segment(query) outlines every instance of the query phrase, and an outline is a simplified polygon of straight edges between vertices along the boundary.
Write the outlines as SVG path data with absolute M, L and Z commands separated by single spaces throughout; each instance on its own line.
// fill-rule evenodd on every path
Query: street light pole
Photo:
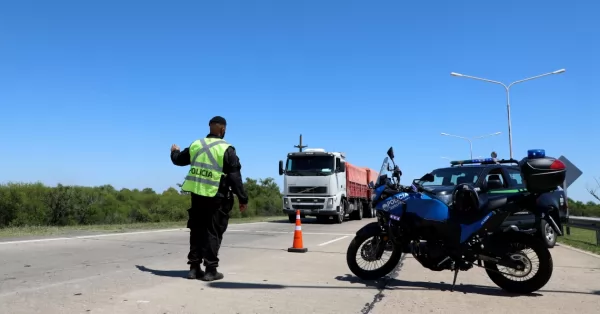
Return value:
M 510 159 L 514 158 L 513 157 L 512 146 L 512 134 L 511 123 L 510 100 L 510 88 L 514 85 L 523 82 L 539 78 L 550 75 L 559 74 L 563 73 L 567 70 L 563 69 L 535 76 L 513 82 L 508 85 L 501 82 L 462 74 L 454 72 L 450 72 L 452 76 L 469 78 L 472 79 L 498 84 L 504 87 L 506 92 L 507 115 L 508 119 L 508 131 L 509 141 Z
M 470 155 L 471 159 L 473 159 L 472 142 L 473 139 L 478 139 L 486 137 L 493 136 L 501 134 L 501 132 L 498 132 L 490 134 L 479 136 L 471 138 L 464 137 L 462 136 L 454 135 L 442 132 L 441 135 L 445 136 L 449 136 L 463 139 L 468 141 L 470 146 Z

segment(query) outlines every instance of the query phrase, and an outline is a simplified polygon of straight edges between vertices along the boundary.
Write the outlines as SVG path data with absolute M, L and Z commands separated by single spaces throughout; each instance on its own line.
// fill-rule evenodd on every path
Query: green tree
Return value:
M 92 187 L 58 185 L 53 187 L 46 186 L 41 183 L 11 183 L 0 185 L 0 227 L 13 226 L 34 226 L 51 225 L 55 226 L 146 222 L 179 221 L 186 219 L 190 203 L 189 193 L 181 191 L 181 184 L 177 184 L 177 188 L 171 187 L 159 194 L 149 187 L 141 190 L 124 188 L 118 191 L 111 185 Z M 248 210 L 243 213 L 243 217 L 256 216 L 268 216 L 281 214 L 282 198 L 279 188 L 273 178 L 257 179 L 246 178 L 245 187 L 250 199 Z M 237 209 L 238 203 L 236 198 L 232 217 L 240 217 L 241 213 Z

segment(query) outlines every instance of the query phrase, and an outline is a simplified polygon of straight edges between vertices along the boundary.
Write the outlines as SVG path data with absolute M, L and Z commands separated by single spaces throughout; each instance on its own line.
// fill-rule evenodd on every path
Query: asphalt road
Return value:
M 459 273 L 456 291 L 447 291 L 452 279 L 452 272 L 432 272 L 423 268 L 410 257 L 406 257 L 391 278 L 375 283 L 364 283 L 349 273 L 345 260 L 345 250 L 355 231 L 370 220 L 346 222 L 340 225 L 311 223 L 310 218 L 303 221 L 304 245 L 310 250 L 306 253 L 288 253 L 287 249 L 292 243 L 294 225 L 286 222 L 273 222 L 231 225 L 227 231 L 220 256 L 222 263 L 220 270 L 226 275 L 223 280 L 210 283 L 185 279 L 188 229 L 104 236 L 96 235 L 48 240 L 13 242 L 0 242 L 0 313 L 45 313 L 161 313 L 327 313 L 499 313 L 596 313 L 600 307 L 600 258 L 561 247 L 551 249 L 555 265 L 554 274 L 549 284 L 533 296 L 509 296 L 494 286 L 481 269 Z

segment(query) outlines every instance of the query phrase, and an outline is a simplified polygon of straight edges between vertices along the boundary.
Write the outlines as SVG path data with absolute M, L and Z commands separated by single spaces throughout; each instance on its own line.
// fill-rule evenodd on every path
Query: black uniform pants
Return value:
M 211 198 L 199 204 L 194 204 L 188 211 L 189 218 L 187 226 L 190 230 L 190 250 L 188 256 L 188 264 L 196 266 L 201 264 L 204 260 L 204 266 L 208 269 L 216 269 L 219 265 L 218 251 L 219 251 L 223 236 L 228 226 L 229 216 L 233 206 L 233 198 L 229 199 Z

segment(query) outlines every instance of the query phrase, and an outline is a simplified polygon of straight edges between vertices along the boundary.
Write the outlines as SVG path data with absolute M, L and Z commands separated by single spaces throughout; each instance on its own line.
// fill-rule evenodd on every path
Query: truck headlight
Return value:
M 327 207 L 329 208 L 333 207 L 333 198 L 328 198 L 327 203 Z
M 283 200 L 284 206 L 285 208 L 289 208 L 289 202 L 288 198 L 284 198 Z

